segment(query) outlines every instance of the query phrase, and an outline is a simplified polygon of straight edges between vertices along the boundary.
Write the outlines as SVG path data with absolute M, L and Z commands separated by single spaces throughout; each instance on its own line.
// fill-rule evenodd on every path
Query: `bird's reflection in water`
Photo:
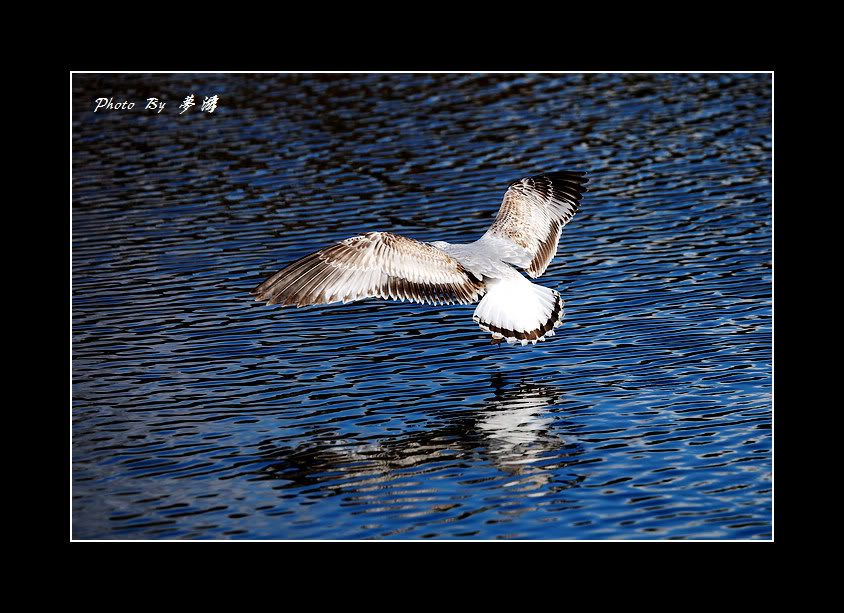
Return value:
M 550 433 L 551 426 L 554 422 L 554 417 L 545 412 L 549 406 L 553 406 L 559 398 L 559 394 L 554 388 L 529 384 L 522 382 L 509 388 L 503 382 L 500 376 L 492 379 L 496 397 L 479 413 L 475 428 L 485 439 L 491 460 L 509 473 L 519 473 L 519 467 L 534 463 L 545 451 L 559 447 L 564 442 Z
M 368 440 L 321 437 L 315 441 L 292 448 L 280 448 L 271 440 L 260 445 L 263 468 L 255 478 L 284 480 L 283 489 L 309 486 L 308 493 L 315 493 L 314 486 L 325 495 L 371 492 L 385 483 L 412 479 L 413 475 L 441 470 L 465 470 L 482 463 L 495 468 L 482 477 L 482 481 L 498 478 L 500 487 L 509 487 L 529 495 L 542 495 L 541 489 L 557 478 L 562 468 L 582 453 L 581 445 L 555 431 L 561 423 L 561 392 L 553 385 L 531 383 L 526 379 L 512 380 L 494 374 L 491 381 L 492 396 L 466 408 L 435 411 L 429 424 L 417 430 Z M 576 478 L 568 482 L 555 482 L 554 489 L 566 489 L 583 479 Z

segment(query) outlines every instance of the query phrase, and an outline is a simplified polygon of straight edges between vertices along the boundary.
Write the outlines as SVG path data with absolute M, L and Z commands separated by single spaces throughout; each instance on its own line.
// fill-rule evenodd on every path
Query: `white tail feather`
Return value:
M 561 324 L 564 313 L 563 309 L 564 303 L 557 291 L 532 283 L 520 275 L 503 279 L 487 280 L 487 292 L 472 316 L 482 329 L 491 333 L 495 342 L 505 341 L 509 344 L 519 343 L 524 346 L 529 342 L 533 344 L 555 334 L 553 330 Z

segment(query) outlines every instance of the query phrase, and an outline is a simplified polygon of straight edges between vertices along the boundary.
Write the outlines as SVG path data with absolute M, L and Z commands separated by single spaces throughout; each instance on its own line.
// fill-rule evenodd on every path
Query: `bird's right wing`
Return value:
M 464 268 L 457 260 L 429 244 L 386 232 L 371 232 L 347 239 L 300 259 L 272 276 L 252 291 L 256 300 L 274 304 L 303 306 L 336 302 L 348 302 L 370 297 L 435 304 L 472 303 L 484 294 L 485 288 L 483 281 Z
M 504 254 L 503 260 L 525 269 L 529 276 L 535 278 L 543 273 L 556 253 L 561 231 L 577 211 L 588 179 L 585 172 L 559 171 L 523 178 L 510 184 L 494 222 L 481 240 L 494 244 L 497 251 Z

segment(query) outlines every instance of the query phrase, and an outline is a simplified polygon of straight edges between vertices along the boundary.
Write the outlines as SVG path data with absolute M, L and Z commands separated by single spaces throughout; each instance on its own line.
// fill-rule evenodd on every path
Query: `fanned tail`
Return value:
M 564 315 L 564 302 L 557 291 L 532 283 L 520 275 L 512 278 L 487 281 L 487 292 L 475 311 L 473 318 L 482 329 L 491 333 L 493 343 L 507 342 L 509 344 L 535 344 L 555 334 L 554 329 L 561 325 Z

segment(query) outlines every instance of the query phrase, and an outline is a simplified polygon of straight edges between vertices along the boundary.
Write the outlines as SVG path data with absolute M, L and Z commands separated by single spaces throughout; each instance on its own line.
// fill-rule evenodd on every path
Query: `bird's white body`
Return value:
M 472 316 L 482 329 L 491 333 L 494 340 L 501 340 L 509 343 L 532 344 L 554 335 L 554 329 L 562 323 L 564 303 L 557 292 L 546 287 L 532 283 L 504 259 L 526 266 L 531 262 L 524 250 L 506 240 L 495 237 L 486 236 L 469 244 L 431 243 L 461 263 L 465 268 L 484 280 L 487 291 Z M 550 319 L 551 325 L 543 330 Z M 530 334 L 541 329 L 542 333 Z
M 492 278 L 505 278 L 513 275 L 522 276 L 510 263 L 522 262 L 524 266 L 531 260 L 524 253 L 524 249 L 504 239 L 484 235 L 480 240 L 464 244 L 454 244 L 438 241 L 430 244 L 440 249 L 457 260 L 469 270 L 477 275 Z

